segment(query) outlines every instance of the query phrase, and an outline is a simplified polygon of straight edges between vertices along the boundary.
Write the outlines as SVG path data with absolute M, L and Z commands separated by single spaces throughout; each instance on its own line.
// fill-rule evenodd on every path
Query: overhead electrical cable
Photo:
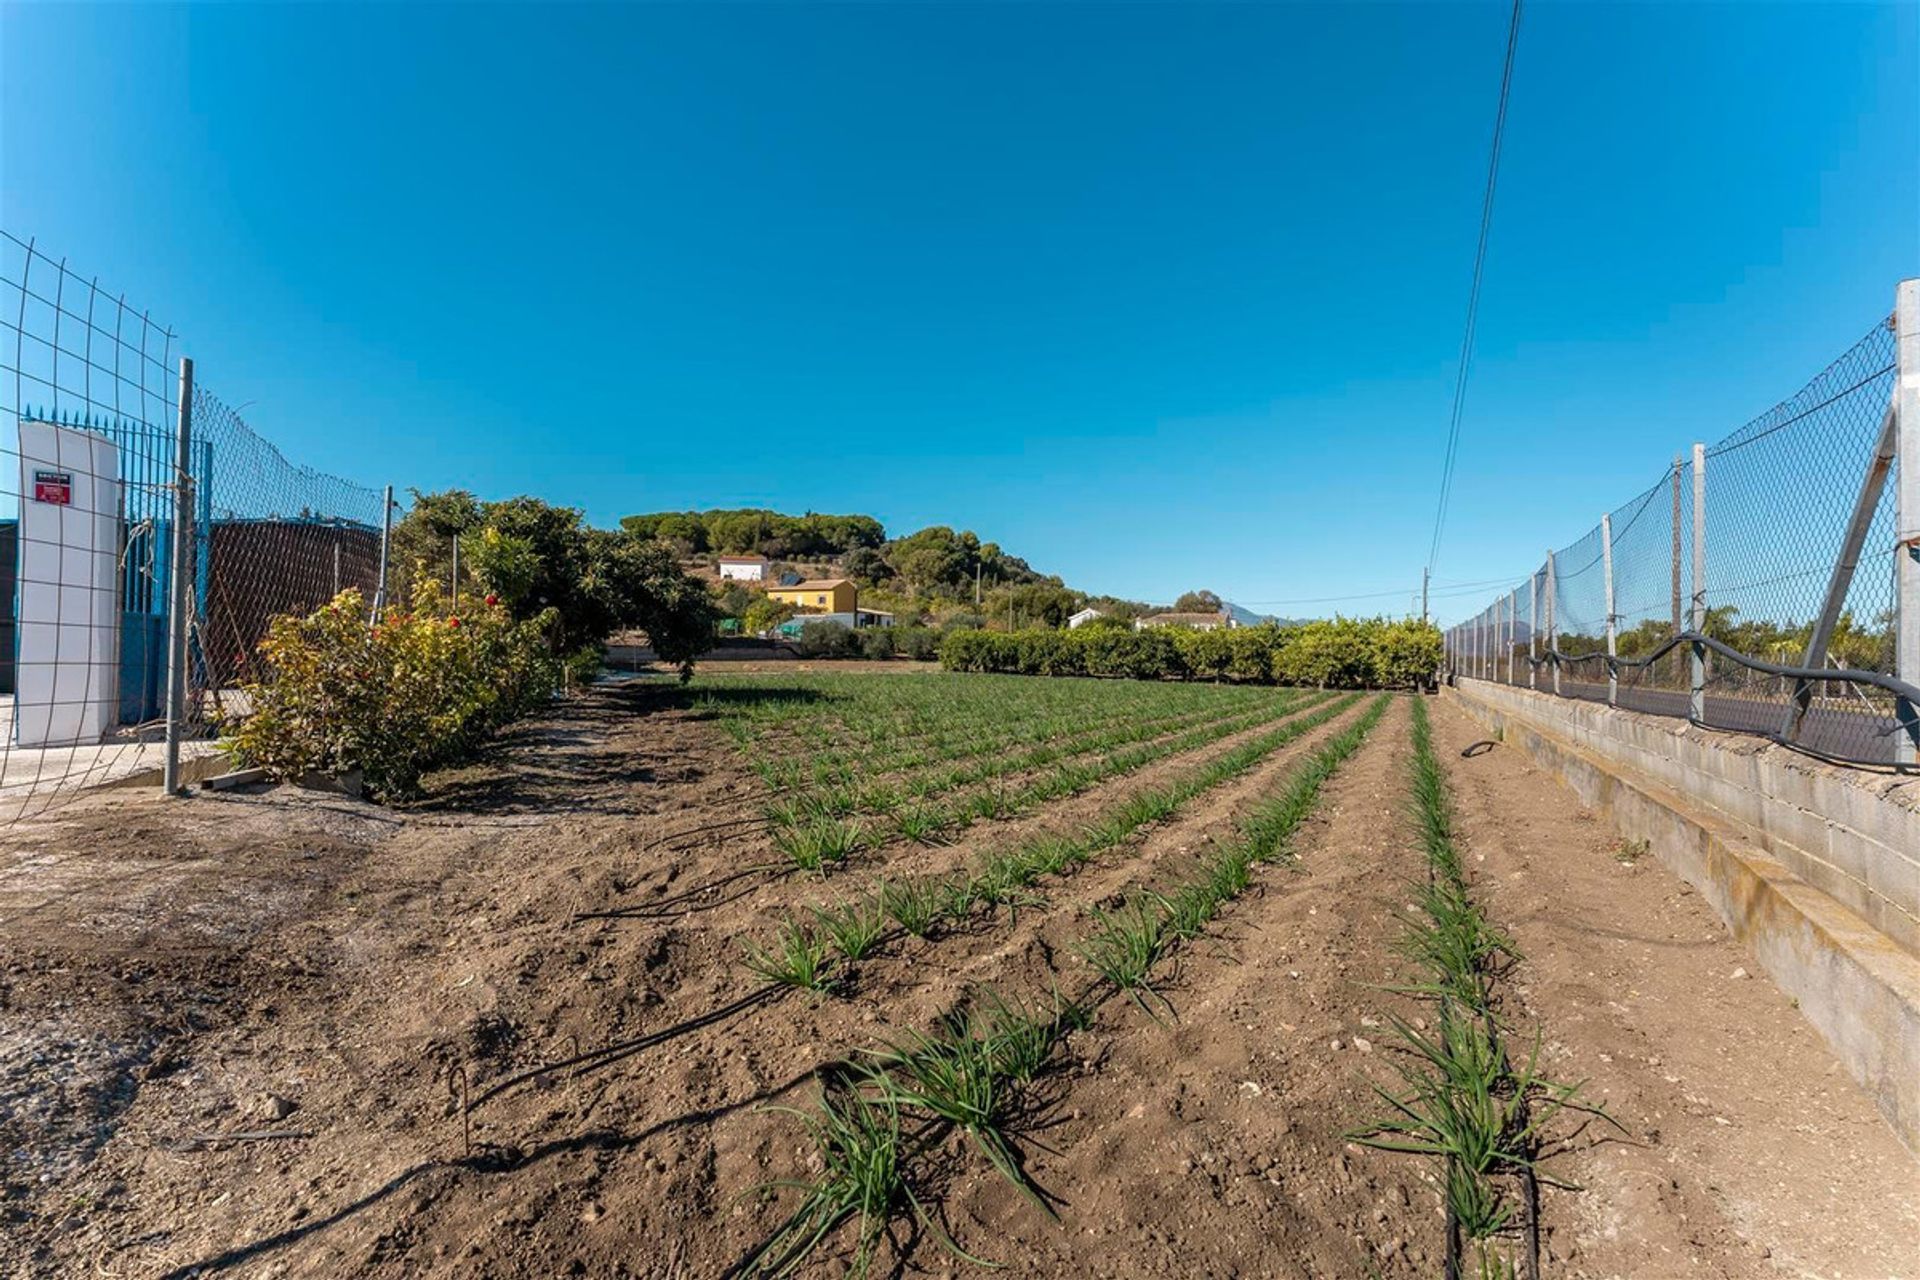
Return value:
M 1427 566 L 1430 573 L 1436 566 L 1446 519 L 1457 458 L 1465 400 L 1471 366 L 1480 297 L 1522 13 L 1523 0 L 1514 0 L 1510 17 L 1499 98 L 1485 188 L 1466 317 L 1444 453 L 1437 507 Z

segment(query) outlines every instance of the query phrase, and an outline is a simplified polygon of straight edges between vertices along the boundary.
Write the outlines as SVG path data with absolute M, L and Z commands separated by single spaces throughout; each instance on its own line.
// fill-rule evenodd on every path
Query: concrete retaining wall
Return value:
M 1920 818 L 1913 793 L 1920 784 L 1846 772 L 1769 745 L 1668 720 L 1474 680 L 1448 691 L 1464 709 L 1565 781 L 1627 839 L 1647 839 L 1651 853 L 1698 890 L 1825 1039 L 1912 1150 L 1920 1153 L 1920 960 L 1913 947 L 1920 882 L 1899 879 L 1920 853 Z
M 1610 709 L 1603 705 L 1480 681 L 1461 681 L 1459 691 L 1490 707 L 1549 728 L 1559 737 L 1605 761 L 1629 766 L 1747 827 L 1761 847 L 1799 877 L 1861 916 L 1868 924 L 1910 952 L 1920 956 L 1920 780 L 1831 765 L 1753 738 L 1700 729 L 1683 720 Z

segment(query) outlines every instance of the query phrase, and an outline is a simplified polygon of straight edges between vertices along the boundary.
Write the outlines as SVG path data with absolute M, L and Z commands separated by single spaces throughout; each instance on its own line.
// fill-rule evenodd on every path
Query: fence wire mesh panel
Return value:
M 1685 453 L 1650 487 L 1609 514 L 1613 605 L 1609 612 L 1602 526 L 1596 525 L 1514 589 L 1525 611 L 1532 591 L 1539 590 L 1537 669 L 1529 665 L 1530 617 L 1523 611 L 1513 633 L 1515 660 L 1511 677 L 1475 660 L 1500 603 L 1450 632 L 1457 674 L 1514 681 L 1575 698 L 1609 700 L 1629 709 L 1695 718 L 1708 727 L 1766 735 L 1836 759 L 1873 764 L 1892 763 L 1912 720 L 1896 683 L 1812 672 L 1855 672 L 1896 678 L 1896 463 L 1884 456 L 1878 491 L 1866 486 L 1877 458 L 1890 448 L 1897 336 L 1891 320 L 1879 324 L 1797 393 L 1702 451 L 1700 467 Z M 1703 545 L 1699 616 L 1695 617 L 1697 532 Z M 1850 533 L 1859 550 L 1850 580 L 1835 570 L 1848 560 Z M 1696 478 L 1704 481 L 1703 515 L 1696 530 Z M 1824 612 L 1824 654 L 1811 646 Z M 1615 658 L 1607 654 L 1608 621 L 1612 621 Z
M 192 408 L 192 441 L 199 525 L 187 719 L 195 728 L 208 729 L 245 710 L 238 686 L 259 674 L 259 647 L 276 615 L 307 615 L 346 589 L 357 590 L 370 611 L 379 583 L 384 494 L 342 479 L 292 464 L 215 396 L 196 386 Z
M 92 786 L 158 775 L 164 754 L 170 608 L 177 565 L 190 574 L 189 758 L 217 753 L 211 732 L 253 659 L 269 618 L 279 612 L 308 611 L 332 595 L 335 582 L 373 593 L 384 499 L 370 490 L 291 465 L 210 394 L 196 390 L 188 404 L 192 518 L 182 530 L 178 512 L 182 350 L 174 333 L 139 306 L 20 237 L 0 231 L 0 407 L 5 416 L 0 465 L 0 822 L 11 822 Z

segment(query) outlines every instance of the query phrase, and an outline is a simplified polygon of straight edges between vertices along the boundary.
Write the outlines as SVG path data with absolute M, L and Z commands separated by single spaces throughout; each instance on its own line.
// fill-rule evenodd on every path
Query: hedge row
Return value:
M 1271 625 L 1210 631 L 1164 628 L 1131 631 L 1097 627 L 1066 631 L 1038 629 L 1013 632 L 959 631 L 944 636 L 940 650 L 941 665 L 953 671 L 1151 679 L 1206 679 L 1337 688 L 1406 688 L 1430 681 L 1442 658 L 1442 637 L 1437 627 L 1416 620 L 1338 619 L 1286 626 Z

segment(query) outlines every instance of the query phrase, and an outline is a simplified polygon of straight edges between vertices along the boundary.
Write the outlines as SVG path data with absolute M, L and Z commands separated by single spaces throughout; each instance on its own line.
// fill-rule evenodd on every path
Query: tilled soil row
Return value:
M 1043 926 L 1091 900 L 1086 885 L 1134 883 L 1165 858 L 1190 856 L 1202 840 L 1223 838 L 1244 808 L 1270 791 L 1289 766 L 1359 714 L 1358 706 L 1193 802 L 1189 810 L 1047 888 L 1047 906 L 1022 908 L 1011 922 L 996 920 L 928 942 L 909 941 L 903 953 L 863 964 L 851 998 L 813 1001 L 794 996 L 575 1078 L 556 1077 L 535 1094 L 509 1096 L 476 1129 L 481 1141 L 513 1138 L 513 1163 L 565 1160 L 566 1139 L 537 1140 L 543 1135 L 580 1130 L 579 1144 L 596 1151 L 625 1150 L 602 1126 L 653 1130 L 638 1165 L 630 1156 L 605 1154 L 606 1166 L 539 1195 L 538 1212 L 511 1215 L 529 1242 L 556 1258 L 578 1243 L 568 1225 L 577 1212 L 594 1212 L 594 1188 L 609 1177 L 627 1186 L 637 1178 L 652 1189 L 622 1197 L 623 1226 L 608 1258 L 642 1238 L 688 1230 L 704 1206 L 724 1205 L 791 1163 L 781 1128 L 751 1111 L 757 1102 L 801 1100 L 814 1069 L 878 1038 L 886 1026 L 923 1025 L 952 1001 L 962 981 L 1004 966 L 1011 973 Z M 527 1194 L 519 1178 L 467 1179 L 452 1196 L 465 1206 L 457 1214 L 436 1203 L 431 1228 L 479 1215 L 490 1219 Z M 730 1216 L 728 1232 L 703 1231 L 688 1247 L 689 1274 L 709 1274 L 732 1259 L 727 1249 L 743 1250 L 765 1221 L 741 1206 Z
M 975 848 L 982 835 L 1021 831 L 1023 823 L 1052 822 L 1062 806 L 1080 797 L 1093 796 L 1172 761 L 1204 759 L 1231 751 L 1236 745 L 1274 725 L 1295 718 L 1325 700 L 1319 696 L 1278 701 L 1269 709 L 1235 715 L 1241 726 L 1184 750 L 1174 751 L 1096 781 L 1078 793 L 1036 803 L 998 819 L 979 818 L 928 843 L 911 841 L 897 831 L 891 817 L 868 813 L 851 815 L 848 820 L 863 826 L 867 842 L 851 859 L 827 869 L 829 876 L 884 868 L 888 874 L 918 874 L 943 860 L 943 851 Z M 655 857 L 656 871 L 636 877 L 631 886 L 634 912 L 649 914 L 662 909 L 687 917 L 737 899 L 744 892 L 739 873 L 748 868 L 768 868 L 763 878 L 781 876 L 793 869 L 770 830 L 735 828 L 702 841 L 671 841 L 675 858 Z M 1137 742 L 1124 743 L 1006 775 L 928 799 L 933 808 L 953 804 L 973 793 L 995 789 L 1016 796 L 1022 788 L 1055 773 L 1063 762 L 1096 768 L 1115 759 L 1172 747 L 1187 739 L 1205 739 L 1213 730 L 1205 724 L 1180 727 Z M 728 853 L 727 868 L 699 878 L 700 853 L 722 847 Z
M 1005 923 L 990 923 L 931 943 L 913 943 L 916 953 L 867 967 L 853 999 L 811 1002 L 798 998 L 692 1034 L 576 1079 L 555 1078 L 537 1093 L 511 1096 L 477 1130 L 482 1144 L 497 1137 L 511 1151 L 487 1158 L 508 1165 L 507 1175 L 437 1180 L 429 1210 L 403 1224 L 433 1256 L 459 1255 L 455 1237 L 479 1224 L 513 1230 L 517 1253 L 537 1266 L 582 1254 L 577 1219 L 607 1213 L 607 1226 L 593 1233 L 608 1249 L 586 1257 L 590 1273 L 652 1240 L 685 1235 L 687 1274 L 710 1274 L 748 1246 L 766 1219 L 734 1199 L 794 1162 L 781 1147 L 791 1136 L 751 1110 L 757 1102 L 801 1099 L 813 1068 L 871 1041 L 887 1026 L 923 1024 L 948 1003 L 957 987 L 947 975 L 956 966 L 978 972 L 983 959 L 1002 949 Z M 1240 777 L 1193 802 L 1207 806 L 1203 816 L 1184 815 L 1149 832 L 1131 865 L 1189 852 L 1203 835 L 1224 836 L 1245 806 L 1269 790 L 1291 763 L 1357 714 L 1357 707 Z M 1105 870 L 1105 858 L 1063 881 L 1056 902 L 1086 902 L 1080 878 Z M 1062 908 L 1020 911 L 1013 928 L 1027 935 Z M 620 1186 L 618 1211 L 605 1187 Z M 714 1229 L 717 1212 L 727 1230 Z
M 616 1162 L 624 1169 L 695 1169 L 710 1157 L 675 1146 L 634 1162 L 660 1138 L 634 1115 L 678 1116 L 741 1102 L 802 1077 L 820 1058 L 810 1028 L 768 1045 L 750 1035 L 695 1053 L 700 1036 L 648 1055 L 638 1069 L 547 1084 L 498 1122 L 516 1141 L 511 1155 L 489 1148 L 484 1118 L 477 1164 L 519 1170 L 458 1195 L 468 1207 L 441 1218 L 437 1197 L 469 1179 L 458 1118 L 448 1113 L 446 1066 L 534 1061 L 671 1021 L 661 994 L 706 971 L 714 995 L 738 988 L 733 933 L 791 899 L 735 903 L 708 939 L 691 940 L 670 929 L 584 929 L 563 922 L 574 908 L 610 897 L 593 889 L 634 846 L 675 823 L 675 800 L 701 784 L 764 793 L 708 724 L 675 709 L 636 717 L 633 691 L 611 693 L 627 712 L 594 726 L 606 736 L 596 745 L 563 716 L 518 734 L 542 747 L 445 779 L 442 794 L 398 821 L 369 809 L 351 855 L 321 862 L 330 884 L 306 905 L 334 925 L 290 915 L 284 928 L 265 928 L 222 962 L 245 972 L 286 969 L 282 947 L 295 935 L 293 979 L 242 1021 L 228 996 L 223 1020 L 177 1041 L 182 1069 L 146 1086 L 121 1122 L 128 1137 L 95 1163 L 86 1182 L 140 1189 L 63 1241 L 152 1275 L 173 1264 L 286 1256 L 329 1274 L 441 1269 L 477 1239 L 496 1252 L 527 1186 L 557 1163 Z M 214 1126 L 181 1106 L 205 1110 L 210 1089 L 239 1128 L 270 1091 L 298 1098 L 305 1139 L 267 1145 L 214 1145 L 180 1155 L 139 1155 L 139 1145 Z M 1051 806 L 1048 814 L 1076 822 L 1121 795 L 1232 749 L 1245 733 Z M 540 797 L 565 784 L 581 797 L 577 812 L 533 826 L 494 821 L 461 830 L 448 817 L 499 800 L 511 814 L 535 817 Z M 281 795 L 237 799 L 229 806 L 299 830 L 352 804 L 331 799 L 309 814 Z M 710 1178 L 680 1195 L 645 1193 L 690 1224 L 716 1208 Z M 569 1183 L 591 1217 L 594 1178 Z M 173 1186 L 176 1212 L 146 1209 Z M 436 1239 L 419 1254 L 403 1241 L 425 1231 Z M 745 1045 L 758 1051 L 751 1067 L 734 1065 Z M 200 836 L 224 857 L 217 827 Z M 670 770 L 687 786 L 654 786 Z M 1004 840 L 1017 824 L 997 823 L 991 835 Z M 969 849 L 935 850 L 958 861 Z

